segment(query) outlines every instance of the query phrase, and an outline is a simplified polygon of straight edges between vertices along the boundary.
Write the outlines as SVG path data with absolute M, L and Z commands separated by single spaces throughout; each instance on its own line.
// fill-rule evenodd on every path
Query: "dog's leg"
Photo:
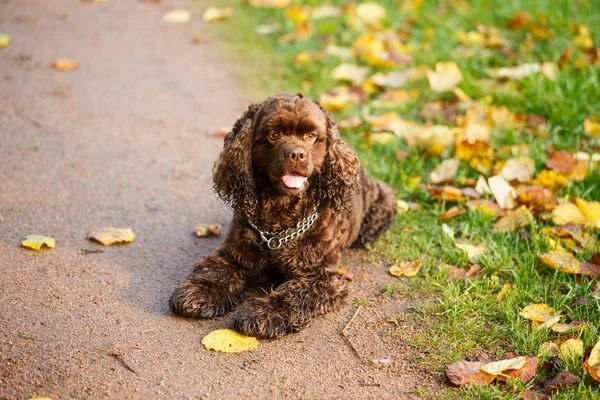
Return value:
M 266 296 L 253 299 L 249 301 L 240 308 L 234 318 L 234 328 L 248 335 L 263 338 L 277 338 L 293 332 L 299 331 L 312 317 L 326 313 L 336 308 L 345 298 L 348 292 L 347 288 L 348 282 L 337 271 L 338 261 L 334 264 L 326 264 L 310 271 L 302 271 L 293 278 L 282 284 Z M 334 257 L 339 260 L 339 256 Z
M 382 182 L 373 180 L 369 176 L 367 179 L 371 181 L 369 190 L 371 191 L 372 202 L 364 216 L 357 239 L 353 243 L 351 247 L 356 248 L 362 248 L 374 241 L 392 224 L 397 212 L 396 196 L 392 189 Z
M 217 253 L 213 253 L 200 262 L 188 278 L 173 294 L 170 299 L 170 307 L 173 312 L 182 316 L 207 318 L 221 315 L 233 309 L 240 303 L 244 296 L 244 290 L 246 282 L 246 273 L 241 267 L 225 259 Z

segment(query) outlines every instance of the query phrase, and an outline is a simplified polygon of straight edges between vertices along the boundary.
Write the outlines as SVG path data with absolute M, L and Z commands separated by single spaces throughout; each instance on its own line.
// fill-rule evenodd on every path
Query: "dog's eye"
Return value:
M 312 132 L 311 132 L 304 134 L 304 139 L 307 141 L 312 141 L 316 139 L 316 133 Z
M 280 133 L 278 132 L 271 132 L 269 135 L 269 139 L 273 141 L 275 141 L 280 138 Z

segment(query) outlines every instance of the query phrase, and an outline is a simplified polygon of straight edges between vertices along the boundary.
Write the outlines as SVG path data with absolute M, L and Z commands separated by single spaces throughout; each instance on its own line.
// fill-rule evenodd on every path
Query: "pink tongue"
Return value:
M 281 178 L 285 185 L 289 188 L 300 188 L 303 186 L 307 179 L 307 177 L 305 177 L 297 175 L 285 175 L 281 177 Z

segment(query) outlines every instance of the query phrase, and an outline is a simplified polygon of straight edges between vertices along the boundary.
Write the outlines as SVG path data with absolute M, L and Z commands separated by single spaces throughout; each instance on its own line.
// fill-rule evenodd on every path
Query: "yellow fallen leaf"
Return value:
M 135 241 L 135 235 L 133 231 L 129 228 L 124 228 L 105 227 L 97 229 L 91 229 L 88 233 L 88 239 L 91 239 L 101 243 L 107 246 L 117 243 L 129 243 Z
M 536 330 L 541 330 L 545 329 L 552 328 L 559 322 L 561 318 L 560 314 L 555 314 L 557 315 L 552 316 L 542 323 L 536 326 Z M 534 326 L 540 322 L 534 321 L 532 321 L 532 325 L 534 325 Z
M 211 8 L 206 9 L 202 17 L 205 22 L 210 22 L 224 20 L 229 18 L 233 15 L 234 11 L 233 7 L 222 8 L 209 7 Z
M 513 290 L 513 285 L 509 283 L 505 284 L 504 284 L 501 290 L 496 297 L 496 301 L 501 301 L 505 299 L 507 293 Z
M 460 69 L 456 63 L 452 61 L 440 62 L 436 64 L 435 71 L 428 71 L 427 76 L 432 92 L 439 93 L 451 90 L 463 80 L 463 77 Z
M 556 206 L 552 212 L 552 216 L 554 224 L 559 225 L 564 225 L 568 223 L 585 224 L 587 221 L 584 215 L 576 205 L 572 203 L 567 203 Z
M 327 18 L 336 18 L 342 15 L 342 10 L 340 7 L 332 5 L 329 3 L 324 3 L 317 7 L 313 8 L 312 13 L 312 19 L 317 20 Z
M 64 72 L 65 72 L 77 69 L 79 67 L 79 63 L 77 61 L 68 59 L 57 59 L 52 63 L 52 67 L 59 71 Z
M 255 349 L 258 345 L 257 338 L 246 336 L 236 331 L 228 329 L 218 329 L 207 334 L 202 340 L 202 344 L 206 349 L 226 353 L 236 353 Z
M 422 262 L 419 260 L 414 260 L 412 261 L 404 261 L 389 268 L 390 274 L 397 277 L 403 276 L 408 277 L 412 277 L 416 275 L 419 271 L 422 266 Z
M 311 12 L 310 8 L 297 4 L 287 9 L 286 9 L 284 13 L 286 17 L 296 24 L 306 23 L 310 18 Z
M 528 225 L 533 221 L 533 217 L 530 211 L 526 206 L 523 205 L 515 210 L 508 210 L 504 216 L 503 216 L 497 221 L 492 225 L 492 231 L 497 232 L 511 232 L 517 229 L 524 227 Z
M 600 135 L 600 123 L 596 122 L 596 118 L 589 118 L 584 120 L 583 124 L 584 130 L 585 133 L 592 136 L 596 136 Z M 2 47 L 1 44 L 0 47 Z
M 514 357 L 516 358 L 502 360 L 485 364 L 480 367 L 480 370 L 493 375 L 503 375 L 506 370 L 516 369 L 517 370 L 524 366 L 527 360 L 527 356 L 522 356 L 520 357 Z
M 489 186 L 486 179 L 483 175 L 480 175 L 476 183 L 475 189 L 478 193 L 483 194 L 492 194 L 491 188 Z
M 293 0 L 248 0 L 248 2 L 252 7 L 263 8 L 284 8 L 288 6 L 292 1 Z
M 545 169 L 537 173 L 536 178 L 533 180 L 533 184 L 551 189 L 555 189 L 564 185 L 568 182 L 565 176 L 558 172 L 553 170 Z
M 355 85 L 359 85 L 365 81 L 368 72 L 368 68 L 364 67 L 360 67 L 354 64 L 344 63 L 334 69 L 331 73 L 332 78 L 336 80 L 345 81 L 349 81 L 355 84 Z
M 581 24 L 579 27 L 579 33 L 572 41 L 573 45 L 584 51 L 591 50 L 594 46 L 593 40 L 588 29 L 585 25 Z
M 586 201 L 580 198 L 576 198 L 575 202 L 578 208 L 585 217 L 589 225 L 593 228 L 600 229 L 600 202 L 597 201 L 591 202 Z
M 558 344 L 553 342 L 543 342 L 539 349 L 539 356 L 542 357 L 546 357 L 548 358 L 556 356 L 560 353 L 560 348 Z
M 594 346 L 591 351 L 589 357 L 584 364 L 584 368 L 596 381 L 600 381 L 600 339 Z
M 55 248 L 55 239 L 47 236 L 32 234 L 25 237 L 21 243 L 22 246 L 33 249 L 39 251 L 43 246 L 47 246 L 49 248 Z
M 468 257 L 469 261 L 474 262 L 486 253 L 488 249 L 485 245 L 481 244 L 475 245 L 458 241 L 456 243 L 456 247 L 466 252 Z
M 353 49 L 348 47 L 341 47 L 330 44 L 326 47 L 325 52 L 329 55 L 330 55 L 338 57 L 342 59 L 349 59 L 354 58 L 355 54 Z
M 196 224 L 194 231 L 197 237 L 220 236 L 221 234 L 221 228 L 219 225 L 209 224 Z
M 162 16 L 162 20 L 166 22 L 178 24 L 186 23 L 191 20 L 191 13 L 186 10 L 173 10 L 166 13 Z
M 360 97 L 355 93 L 351 91 L 348 87 L 343 86 L 332 89 L 327 92 L 321 93 L 319 97 L 319 101 L 322 106 L 329 111 L 333 112 L 340 111 L 348 107 L 356 104 L 360 101 Z
M 568 324 L 560 323 L 555 323 L 551 328 L 554 332 L 558 333 L 562 333 L 574 330 L 574 331 L 578 331 L 585 327 L 588 324 L 582 321 L 577 321 L 579 322 L 572 322 Z
M 517 157 L 507 160 L 502 168 L 500 174 L 506 181 L 510 182 L 514 180 L 521 182 L 521 183 L 530 182 L 533 177 L 535 170 L 535 166 L 534 162 L 531 158 L 527 157 Z
M 568 339 L 560 345 L 560 350 L 558 356 L 560 359 L 566 361 L 583 357 L 584 353 L 584 346 L 583 342 L 579 339 Z
M 2 48 L 6 47 L 10 43 L 10 39 L 11 39 L 10 35 L 1 33 L 3 34 L 0 34 L 0 48 Z
M 548 266 L 562 272 L 572 274 L 579 274 L 594 277 L 600 276 L 600 266 L 592 263 L 579 261 L 574 255 L 559 247 L 549 251 L 547 253 L 539 254 L 538 258 Z
M 436 184 L 442 183 L 451 180 L 455 175 L 457 170 L 460 163 L 460 160 L 453 158 L 445 160 L 441 163 L 432 171 L 430 175 L 430 179 L 431 183 Z
M 489 177 L 488 182 L 489 186 L 498 205 L 503 209 L 511 209 L 515 207 L 515 201 L 517 194 L 515 190 L 503 177 L 498 175 L 498 176 Z
M 356 13 L 362 22 L 368 25 L 376 25 L 384 19 L 386 15 L 386 11 L 385 8 L 378 4 L 373 2 L 367 2 L 359 4 L 356 8 Z
M 529 320 L 538 322 L 542 322 L 542 323 L 555 316 L 555 312 L 553 308 L 543 303 L 539 303 L 537 304 L 531 304 L 527 306 L 521 310 L 520 315 Z

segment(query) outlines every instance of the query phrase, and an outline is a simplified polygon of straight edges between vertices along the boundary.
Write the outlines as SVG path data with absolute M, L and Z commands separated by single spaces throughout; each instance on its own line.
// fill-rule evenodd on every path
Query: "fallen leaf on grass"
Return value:
M 59 71 L 64 72 L 66 72 L 74 70 L 78 68 L 79 67 L 79 63 L 77 61 L 68 59 L 57 59 L 52 63 L 52 67 Z
M 544 322 L 555 316 L 556 314 L 553 308 L 543 303 L 536 304 L 531 304 L 522 309 L 520 313 L 521 316 L 532 321 L 539 322 Z
M 439 268 L 448 272 L 448 277 L 451 279 L 470 279 L 478 275 L 482 270 L 481 264 L 476 264 L 470 267 L 468 271 L 463 268 L 457 267 L 451 265 L 445 264 L 440 264 Z
M 455 217 L 466 213 L 467 211 L 466 209 L 458 207 L 459 206 L 454 206 L 439 216 L 439 221 L 444 221 Z
M 536 212 L 549 211 L 553 210 L 556 206 L 557 202 L 557 198 L 552 191 L 544 187 L 532 185 L 530 186 L 520 187 L 517 191 L 517 200 L 519 204 L 525 205 L 532 210 Z
M 38 251 L 44 246 L 51 248 L 55 248 L 55 239 L 47 236 L 39 235 L 35 234 L 31 234 L 26 236 L 21 243 L 22 246 L 33 249 Z
M 422 262 L 419 260 L 415 260 L 411 261 L 404 261 L 398 264 L 391 266 L 389 269 L 390 274 L 397 277 L 403 276 L 408 277 L 413 277 L 418 273 L 422 266 Z
M 564 225 L 569 223 L 578 224 L 585 224 L 587 221 L 585 217 L 580 210 L 575 204 L 571 203 L 564 203 L 566 204 L 558 205 L 552 212 L 552 217 L 554 224 L 559 225 Z
M 575 321 L 568 324 L 561 323 L 557 323 L 553 324 L 551 328 L 554 332 L 558 333 L 562 333 L 572 331 L 579 331 L 587 325 L 588 324 L 584 321 Z
M 292 0 L 248 0 L 248 2 L 252 7 L 263 8 L 284 8 L 291 4 Z
M 484 364 L 480 362 L 458 361 L 449 365 L 446 370 L 445 373 L 451 383 L 457 386 L 467 386 L 470 384 L 487 385 L 493 382 L 495 376 L 484 371 L 481 371 L 481 368 Z
M 230 7 L 220 9 L 220 8 L 211 7 L 206 9 L 202 17 L 205 22 L 211 22 L 223 20 L 228 19 L 234 14 L 234 8 Z
M 576 198 L 575 202 L 578 208 L 585 217 L 590 226 L 594 228 L 600 229 L 600 202 L 596 201 L 592 202 L 588 202 L 580 198 Z
M 509 283 L 505 284 L 504 284 L 501 290 L 496 297 L 496 301 L 501 301 L 505 299 L 507 293 L 513 290 L 513 285 Z
M 558 356 L 561 360 L 566 361 L 577 359 L 584 356 L 584 345 L 582 340 L 578 339 L 568 339 L 560 345 L 560 350 Z
M 551 169 L 564 175 L 568 175 L 574 172 L 578 165 L 579 161 L 570 153 L 563 151 L 554 151 L 546 162 L 546 167 Z
M 199 237 L 218 236 L 220 236 L 221 232 L 221 228 L 219 225 L 209 224 L 196 224 L 194 230 L 195 234 Z
M 88 239 L 94 240 L 107 246 L 118 243 L 129 243 L 135 241 L 135 235 L 131 228 L 124 228 L 105 227 L 97 229 L 91 229 L 88 233 Z
M 535 165 L 532 159 L 527 157 L 518 157 L 509 159 L 504 165 L 500 173 L 505 180 L 509 182 L 514 180 L 518 181 L 522 183 L 526 182 L 530 182 L 533 177 L 535 170 Z
M 228 329 L 218 329 L 207 334 L 202 340 L 202 344 L 206 349 L 226 353 L 236 353 L 255 349 L 258 345 L 257 338 L 246 336 L 236 331 Z
M 492 225 L 492 231 L 497 232 L 504 232 L 502 233 L 510 232 L 528 225 L 533 221 L 533 217 L 530 212 L 526 206 L 521 206 L 515 210 L 508 210 L 504 216 L 502 217 Z
M 589 118 L 584 120 L 583 124 L 584 130 L 585 133 L 591 136 L 596 136 L 600 135 L 600 123 L 596 122 L 596 118 Z M 1 44 L 0 47 L 2 47 Z
M 438 93 L 444 92 L 452 89 L 462 81 L 463 77 L 460 69 L 455 62 L 450 61 L 448 62 L 440 62 L 436 64 L 435 71 L 428 71 L 427 76 L 430 86 L 433 92 Z
M 497 380 L 505 382 L 511 379 L 520 378 L 522 382 L 529 381 L 535 377 L 539 366 L 539 359 L 535 357 L 522 356 L 524 357 L 516 357 L 484 365 L 482 368 L 490 369 L 490 364 L 493 365 L 496 370 L 503 368 L 496 376 Z M 511 363 L 511 361 L 520 359 L 522 358 L 526 359 L 522 366 L 517 368 L 517 366 L 521 365 L 522 361 L 515 362 Z
M 474 262 L 486 253 L 488 249 L 485 245 L 481 244 L 474 245 L 460 241 L 456 241 L 456 247 L 466 252 L 468 257 L 469 261 Z
M 557 249 L 555 250 L 551 250 L 547 253 L 539 254 L 538 258 L 548 266 L 559 271 L 571 274 L 578 274 L 595 277 L 600 276 L 600 265 L 580 261 L 572 254 L 564 250 Z
M 162 20 L 166 22 L 177 24 L 188 23 L 191 19 L 191 13 L 186 10 L 173 10 L 166 13 L 162 16 Z
M 385 18 L 386 14 L 385 8 L 378 4 L 373 2 L 366 2 L 359 4 L 356 8 L 356 14 L 360 19 L 363 22 L 369 25 L 377 25 L 381 20 Z
M 590 376 L 596 381 L 600 381 L 600 340 L 593 347 L 587 360 L 583 364 L 583 369 L 587 371 Z
M 545 394 L 541 393 L 531 390 L 527 390 L 519 395 L 520 398 L 524 400 L 551 400 L 551 397 Z
M 455 187 L 451 186 L 443 186 L 445 187 L 437 186 L 428 186 L 427 188 L 429 193 L 433 198 L 447 201 L 452 202 L 456 202 L 465 199 L 463 192 L 459 189 Z
M 11 37 L 7 34 L 0 34 L 0 48 L 2 48 L 7 47 L 10 42 Z
M 331 73 L 331 77 L 336 80 L 343 81 L 348 81 L 354 83 L 355 85 L 359 85 L 365 81 L 368 72 L 368 68 L 359 66 L 354 64 L 344 63 L 333 69 Z
M 350 91 L 349 87 L 341 86 L 340 87 L 334 88 L 326 92 L 320 94 L 319 101 L 322 106 L 329 111 L 334 112 L 340 111 L 344 109 L 349 106 L 356 104 L 360 101 L 360 97 L 357 93 Z
M 546 62 L 541 64 L 537 63 L 528 63 L 513 67 L 507 67 L 495 69 L 489 69 L 488 74 L 494 78 L 505 78 L 519 80 L 540 72 L 553 82 L 556 78 L 556 65 L 551 62 Z
M 473 200 L 468 202 L 467 205 L 470 209 L 477 211 L 489 216 L 494 217 L 498 217 L 504 215 L 505 211 L 501 209 L 497 203 L 487 200 L 479 199 L 481 200 Z
M 434 184 L 439 184 L 451 180 L 455 175 L 457 170 L 460 163 L 460 159 L 455 158 L 445 160 L 441 163 L 431 172 L 430 177 L 430 181 Z
M 548 394 L 555 392 L 566 387 L 570 385 L 578 384 L 582 380 L 578 376 L 571 373 L 567 371 L 562 371 L 558 375 L 551 379 L 546 379 L 542 381 L 545 393 Z
M 499 176 L 494 176 L 488 179 L 488 183 L 491 190 L 495 199 L 499 206 L 503 209 L 511 209 L 515 207 L 515 201 L 517 194 L 515 190 L 503 177 L 498 175 Z
M 545 342 L 540 345 L 539 352 L 539 356 L 542 357 L 548 357 L 546 358 L 558 356 L 560 352 L 560 348 L 558 344 L 554 342 Z

